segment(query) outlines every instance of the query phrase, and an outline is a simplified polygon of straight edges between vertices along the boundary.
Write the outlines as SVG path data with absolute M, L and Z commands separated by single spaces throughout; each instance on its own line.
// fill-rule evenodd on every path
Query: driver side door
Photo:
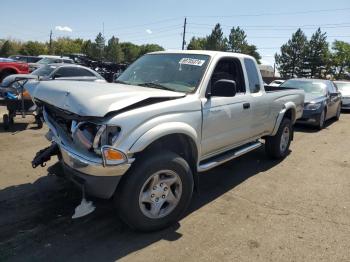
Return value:
M 236 95 L 229 97 L 211 96 L 202 100 L 203 119 L 202 134 L 202 154 L 204 157 L 214 155 L 240 144 L 250 137 L 250 128 L 252 113 L 250 106 L 251 101 L 251 97 L 246 94 L 246 88 L 244 83 L 244 79 L 241 62 L 235 58 L 222 58 L 217 64 L 213 73 L 209 84 L 211 88 L 216 81 L 225 79 L 226 80 L 235 80 L 237 87 Z

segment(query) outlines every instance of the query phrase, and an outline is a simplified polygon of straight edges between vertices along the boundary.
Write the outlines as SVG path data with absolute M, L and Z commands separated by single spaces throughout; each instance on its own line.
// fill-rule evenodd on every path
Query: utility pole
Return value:
M 49 45 L 49 53 L 52 54 L 52 30 L 50 30 L 50 34 Z
M 184 20 L 183 33 L 183 37 L 182 46 L 182 50 L 184 50 L 186 42 L 185 40 L 186 30 L 187 19 L 186 16 Z

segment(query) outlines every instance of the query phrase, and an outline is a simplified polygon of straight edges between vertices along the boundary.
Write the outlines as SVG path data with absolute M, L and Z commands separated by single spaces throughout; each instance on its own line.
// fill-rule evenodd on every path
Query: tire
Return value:
M 266 153 L 270 158 L 275 159 L 282 159 L 286 157 L 288 153 L 289 148 L 293 135 L 293 130 L 291 122 L 292 121 L 288 118 L 284 118 L 281 123 L 277 132 L 275 136 L 271 136 L 266 138 L 265 141 L 265 149 Z
M 337 109 L 335 117 L 335 118 L 337 122 L 340 118 L 341 112 L 341 104 L 339 104 Z
M 181 216 L 187 208 L 191 200 L 192 196 L 194 183 L 191 169 L 187 162 L 181 157 L 173 152 L 165 151 L 147 157 L 143 154 L 141 159 L 133 165 L 118 186 L 117 190 L 114 197 L 114 201 L 118 210 L 120 218 L 133 229 L 141 231 L 155 231 L 169 226 L 179 220 Z M 175 177 L 177 182 L 166 182 L 169 181 L 175 181 Z M 160 179 L 156 181 L 156 176 Z M 159 212 L 153 211 L 151 210 L 159 210 Z
M 37 116 L 35 117 L 35 121 L 36 123 L 38 128 L 41 129 L 43 126 L 43 122 L 40 117 L 41 116 Z
M 10 121 L 9 116 L 8 114 L 4 114 L 3 117 L 3 126 L 5 130 L 8 130 L 10 126 Z
M 326 120 L 326 112 L 327 112 L 325 108 L 320 115 L 319 118 L 317 128 L 318 130 L 322 130 L 324 128 Z
M 0 74 L 0 84 L 3 80 L 4 79 L 8 76 L 12 74 L 16 74 L 11 72 L 6 71 Z

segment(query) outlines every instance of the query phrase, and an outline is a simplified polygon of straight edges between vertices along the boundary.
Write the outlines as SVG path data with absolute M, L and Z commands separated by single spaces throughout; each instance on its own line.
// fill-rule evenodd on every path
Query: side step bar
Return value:
M 208 160 L 203 161 L 199 166 L 198 171 L 199 172 L 203 172 L 218 166 L 233 159 L 243 155 L 262 146 L 262 143 L 257 141 L 258 142 L 250 143 L 248 144 L 232 150 L 226 152 Z

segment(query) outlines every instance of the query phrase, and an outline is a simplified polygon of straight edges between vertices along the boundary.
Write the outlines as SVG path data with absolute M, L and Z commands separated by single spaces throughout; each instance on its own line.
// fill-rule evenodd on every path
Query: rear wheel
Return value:
M 292 127 L 291 120 L 287 118 L 284 118 L 281 123 L 279 128 L 275 136 L 267 137 L 265 140 L 265 150 L 268 156 L 269 156 L 274 159 L 281 159 L 285 157 L 288 153 L 289 148 L 293 135 L 293 131 Z
M 165 151 L 155 155 L 141 159 L 128 172 L 121 182 L 115 195 L 115 202 L 122 220 L 132 228 L 137 230 L 146 231 L 151 231 L 161 229 L 170 225 L 177 221 L 186 209 L 191 200 L 193 189 L 193 178 L 191 170 L 187 162 L 180 156 L 172 152 Z
M 10 126 L 10 121 L 9 116 L 8 114 L 4 114 L 3 117 L 3 126 L 5 130 L 8 130 Z

